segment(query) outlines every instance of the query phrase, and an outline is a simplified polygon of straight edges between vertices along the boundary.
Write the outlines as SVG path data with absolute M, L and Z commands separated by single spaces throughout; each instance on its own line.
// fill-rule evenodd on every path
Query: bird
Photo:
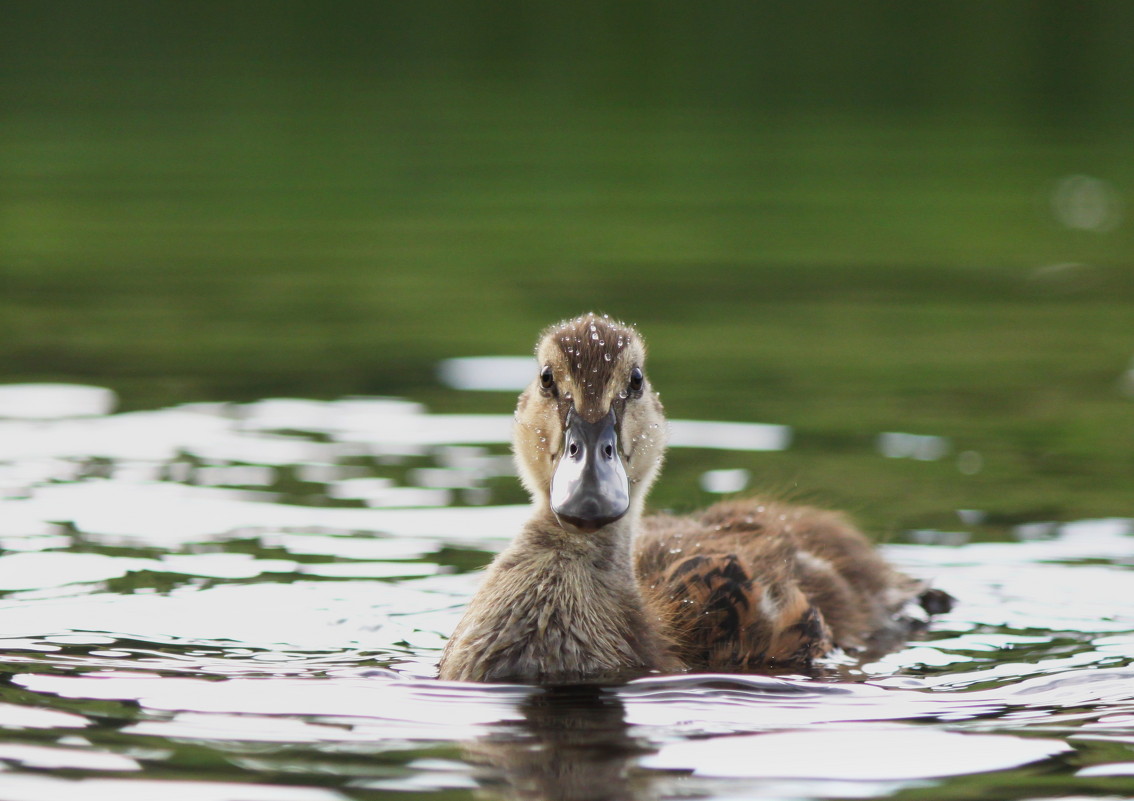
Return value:
M 666 413 L 645 372 L 646 347 L 636 327 L 590 312 L 547 327 L 538 339 L 536 374 L 518 399 L 513 428 L 513 454 L 521 481 L 532 498 L 531 514 L 512 541 L 489 565 L 443 651 L 437 670 L 440 680 L 548 685 L 622 682 L 645 675 L 691 672 L 809 674 L 819 661 L 834 654 L 891 650 L 924 625 L 928 616 L 949 610 L 954 598 L 893 568 L 844 514 L 769 498 L 733 498 L 688 515 L 644 514 L 646 498 L 663 465 L 667 436 Z

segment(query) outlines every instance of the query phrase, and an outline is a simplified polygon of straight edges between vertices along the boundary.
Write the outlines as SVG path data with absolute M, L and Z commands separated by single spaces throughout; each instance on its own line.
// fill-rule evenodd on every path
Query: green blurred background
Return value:
M 1121 390 L 1134 353 L 1134 2 L 782 2 L 116 2 L 0 3 L 0 381 L 82 381 L 114 387 L 126 408 L 275 396 L 404 395 L 440 411 L 507 412 L 513 400 L 504 393 L 461 393 L 438 385 L 434 365 L 447 356 L 527 353 L 542 325 L 593 308 L 639 324 L 652 348 L 651 372 L 672 417 L 785 422 L 797 431 L 792 450 L 776 454 L 674 452 L 655 501 L 681 509 L 705 501 L 695 478 L 706 467 L 747 467 L 759 488 L 850 508 L 883 537 L 903 528 L 960 526 L 955 509 L 981 509 L 990 528 L 1017 521 L 1134 514 L 1134 400 Z M 948 437 L 950 453 L 935 461 L 882 458 L 874 443 L 884 430 Z

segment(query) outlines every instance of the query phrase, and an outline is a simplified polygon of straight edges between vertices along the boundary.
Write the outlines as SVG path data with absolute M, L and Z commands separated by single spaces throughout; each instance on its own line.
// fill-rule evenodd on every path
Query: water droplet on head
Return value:
M 606 362 L 610 362 L 612 357 L 610 353 L 604 353 L 604 359 Z

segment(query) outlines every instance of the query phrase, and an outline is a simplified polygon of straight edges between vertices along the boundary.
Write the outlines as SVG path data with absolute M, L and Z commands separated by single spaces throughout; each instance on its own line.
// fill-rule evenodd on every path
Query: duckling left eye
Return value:
M 629 392 L 638 393 L 643 389 L 644 383 L 644 376 L 642 370 L 636 366 L 631 370 L 628 386 Z
M 540 386 L 543 391 L 548 394 L 553 394 L 555 390 L 554 374 L 550 365 L 545 365 L 540 372 Z

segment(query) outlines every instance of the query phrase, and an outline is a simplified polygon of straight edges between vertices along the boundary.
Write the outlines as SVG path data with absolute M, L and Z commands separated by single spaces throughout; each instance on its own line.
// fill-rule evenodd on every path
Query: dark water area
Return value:
M 5 3 L 0 13 L 0 575 L 4 678 L 0 688 L 0 796 L 231 799 L 550 797 L 1046 798 L 1132 794 L 1130 563 L 1134 509 L 1134 49 L 1134 5 L 1122 2 L 870 3 L 478 3 Z M 656 677 L 584 694 L 438 684 L 435 661 L 484 565 L 525 516 L 506 444 L 518 370 L 542 326 L 593 309 L 638 324 L 650 348 L 651 377 L 674 424 L 667 464 L 650 506 L 684 512 L 732 492 L 758 492 L 848 510 L 902 569 L 933 580 L 963 600 L 920 641 L 872 664 L 834 664 L 828 678 Z
M 437 383 L 434 366 L 445 357 L 524 354 L 545 324 L 593 309 L 641 325 L 670 416 L 790 424 L 797 445 L 780 459 L 728 458 L 721 468 L 749 470 L 765 489 L 850 509 L 886 538 L 906 528 L 948 526 L 956 509 L 980 508 L 999 523 L 1133 514 L 1134 432 L 1129 425 L 1134 297 L 1131 130 L 1130 5 L 1122 3 L 805 4 L 793 7 L 510 4 L 311 4 L 283 2 L 170 7 L 121 3 L 5 6 L 0 41 L 0 375 L 7 381 L 83 382 L 116 389 L 125 409 L 156 409 L 189 402 L 386 395 L 411 397 L 440 412 L 498 413 L 511 402 L 489 393 L 454 393 Z M 875 461 L 882 431 L 946 438 L 947 458 Z M 657 502 L 681 510 L 703 504 L 697 460 L 674 458 Z

